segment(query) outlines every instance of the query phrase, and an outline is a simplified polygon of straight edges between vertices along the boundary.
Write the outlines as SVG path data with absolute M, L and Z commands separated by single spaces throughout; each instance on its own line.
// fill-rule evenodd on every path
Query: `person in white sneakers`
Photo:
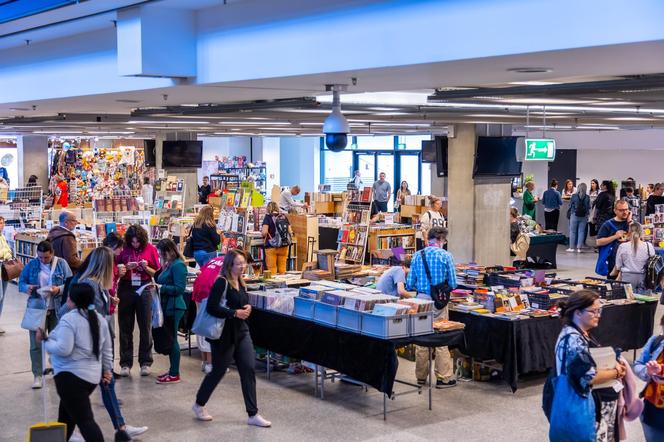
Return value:
M 247 263 L 244 253 L 239 250 L 231 250 L 226 254 L 219 277 L 213 286 L 208 299 L 206 310 L 209 315 L 226 320 L 220 339 L 209 341 L 211 345 L 212 371 L 206 375 L 199 389 L 192 409 L 196 418 L 202 421 L 209 421 L 213 419 L 207 411 L 205 406 L 214 390 L 226 373 L 231 360 L 235 360 L 240 377 L 245 406 L 249 417 L 247 424 L 262 427 L 270 427 L 271 423 L 258 414 L 256 395 L 255 365 L 255 352 L 248 325 L 245 321 L 250 316 L 252 308 L 249 301 L 242 275 L 245 271 Z M 223 297 L 226 301 L 226 306 L 220 305 Z

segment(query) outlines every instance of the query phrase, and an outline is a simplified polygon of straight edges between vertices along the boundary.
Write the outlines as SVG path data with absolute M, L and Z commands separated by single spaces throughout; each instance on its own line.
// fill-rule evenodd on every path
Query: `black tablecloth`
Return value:
M 424 346 L 462 345 L 463 341 L 463 331 L 455 331 L 415 337 L 390 340 L 384 340 L 324 326 L 311 321 L 254 308 L 248 322 L 254 344 L 274 352 L 336 370 L 350 377 L 373 387 L 382 392 L 392 393 L 398 365 L 396 348 L 412 343 Z
M 530 257 L 536 260 L 540 258 L 544 259 L 552 263 L 553 267 L 551 268 L 557 268 L 557 248 L 558 244 L 566 244 L 566 237 L 561 234 L 550 234 L 548 235 L 543 235 L 535 236 L 530 238 L 530 245 L 527 253 L 527 257 Z
M 515 392 L 518 386 L 518 375 L 533 372 L 544 372 L 555 365 L 554 351 L 555 343 L 562 327 L 560 318 L 531 318 L 526 320 L 510 321 L 454 311 L 450 311 L 450 319 L 466 324 L 465 334 L 466 342 L 464 353 L 476 359 L 483 360 L 494 359 L 503 365 L 503 378 Z M 613 305 L 604 307 L 599 326 L 590 333 L 602 346 L 611 346 L 625 350 L 642 348 L 651 335 L 654 324 L 654 317 L 657 302 L 649 302 L 617 306 Z

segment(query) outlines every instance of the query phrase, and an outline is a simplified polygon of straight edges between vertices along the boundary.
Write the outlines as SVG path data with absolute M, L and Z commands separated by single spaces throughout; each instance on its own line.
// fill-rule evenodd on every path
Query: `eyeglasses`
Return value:
M 600 317 L 602 313 L 602 309 L 600 308 L 596 309 L 585 309 L 584 311 L 593 315 L 594 316 Z

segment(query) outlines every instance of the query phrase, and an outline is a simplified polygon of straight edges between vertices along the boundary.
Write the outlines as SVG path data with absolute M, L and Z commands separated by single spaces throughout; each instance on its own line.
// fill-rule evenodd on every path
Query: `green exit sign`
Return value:
M 525 142 L 526 149 L 525 160 L 532 160 L 553 161 L 555 158 L 555 140 L 551 139 L 526 139 Z

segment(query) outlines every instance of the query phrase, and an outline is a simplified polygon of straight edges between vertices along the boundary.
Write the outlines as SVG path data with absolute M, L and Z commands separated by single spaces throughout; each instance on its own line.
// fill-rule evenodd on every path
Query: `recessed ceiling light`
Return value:
M 163 121 L 153 120 L 131 120 L 126 123 L 131 124 L 209 124 L 209 121 L 179 121 L 173 120 Z
M 553 69 L 552 68 L 542 67 L 521 67 L 517 68 L 511 68 L 507 69 L 508 72 L 523 73 L 529 74 L 532 73 L 548 73 L 553 71 Z
M 142 100 L 129 99 L 116 99 L 115 101 L 119 103 L 128 103 L 133 104 L 142 102 L 140 101 Z
M 507 84 L 514 85 L 535 86 L 544 86 L 561 84 L 560 82 L 548 81 L 518 81 L 516 82 L 510 82 Z
M 8 109 L 10 110 L 8 111 L 28 111 L 31 109 L 27 108 L 23 108 L 13 107 Z

